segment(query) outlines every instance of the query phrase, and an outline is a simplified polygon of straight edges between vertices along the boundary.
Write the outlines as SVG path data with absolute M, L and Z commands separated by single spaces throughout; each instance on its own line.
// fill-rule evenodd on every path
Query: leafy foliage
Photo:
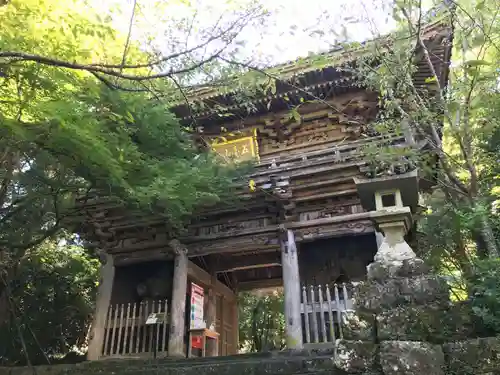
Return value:
M 283 349 L 285 345 L 285 330 L 283 293 L 279 291 L 275 291 L 272 293 L 259 293 L 258 291 L 251 293 L 241 293 L 239 297 L 239 330 L 240 348 L 244 351 L 253 352 L 257 352 Z
M 195 204 L 217 201 L 217 192 L 223 182 L 227 182 L 229 168 L 221 168 L 211 155 L 200 155 L 168 109 L 169 100 L 157 101 L 145 94 L 117 92 L 104 85 L 92 75 L 36 64 L 8 64 L 1 87 L 2 107 L 2 138 L 6 145 L 16 145 L 18 156 L 16 162 L 24 164 L 21 168 L 31 172 L 26 163 L 35 164 L 39 159 L 43 160 L 42 170 L 67 168 L 61 173 L 67 176 L 70 170 L 81 186 L 102 189 L 138 204 L 152 207 L 157 205 L 174 222 L 190 212 Z M 113 39 L 115 33 L 104 23 L 74 16 L 62 10 L 51 13 L 54 2 L 46 1 L 39 7 L 14 2 L 6 8 L 7 16 L 14 9 L 11 19 L 16 20 L 11 27 L 20 30 L 20 24 L 38 24 L 33 19 L 45 20 L 43 26 L 37 26 L 37 30 L 27 30 L 26 35 L 15 34 L 14 39 L 2 38 L 2 50 L 14 43 L 35 52 L 41 47 L 46 54 L 68 59 L 86 58 L 81 51 L 83 45 L 96 41 L 92 50 L 98 59 L 101 55 L 121 55 L 122 49 L 121 41 Z M 65 33 L 56 38 L 51 32 L 60 33 L 60 29 L 54 30 L 56 24 L 63 28 L 66 23 L 79 32 Z M 110 37 L 100 40 L 101 31 Z M 7 28 L 4 33 L 10 37 L 11 31 Z M 15 175 L 24 175 L 22 170 Z M 42 44 L 39 37 L 45 38 Z
M 423 8 L 420 1 L 395 1 L 394 16 L 398 23 L 398 31 L 380 43 L 372 43 L 374 55 L 369 58 L 361 59 L 357 72 L 361 82 L 379 92 L 382 109 L 378 116 L 377 131 L 384 135 L 413 133 L 414 145 L 403 157 L 420 167 L 429 182 L 437 183 L 436 191 L 429 196 L 426 203 L 430 209 L 424 216 L 422 231 L 426 237 L 426 256 L 434 261 L 436 268 L 465 275 L 471 274 L 471 261 L 476 257 L 499 257 L 496 227 L 498 216 L 492 208 L 497 177 L 498 146 L 491 144 L 497 136 L 500 120 L 498 113 L 498 55 L 500 51 L 496 41 L 500 32 L 500 22 L 496 1 L 470 1 L 433 2 L 429 8 Z M 449 81 L 440 76 L 439 64 L 433 63 L 432 45 L 425 41 L 426 25 L 433 22 L 453 26 L 453 38 L 442 43 L 441 47 L 451 43 L 453 62 L 449 68 Z M 381 163 L 393 163 L 398 160 L 400 150 L 385 149 L 373 150 L 370 155 Z M 418 59 L 429 73 L 423 87 L 417 86 L 413 77 Z
M 481 320 L 489 335 L 493 336 L 500 332 L 500 259 L 489 259 L 479 261 L 475 263 L 475 271 L 469 281 L 470 285 L 471 303 L 474 312 Z
M 18 285 L 28 285 L 33 295 L 48 294 L 60 312 L 78 310 L 81 304 L 81 314 L 88 314 L 91 305 L 90 286 L 79 281 L 90 266 L 81 258 L 78 263 L 55 247 L 40 246 L 61 232 L 62 227 L 75 230 L 67 216 L 73 215 L 74 199 L 96 193 L 117 198 L 134 209 L 142 210 L 163 216 L 172 236 L 178 233 L 197 207 L 212 204 L 229 195 L 230 184 L 243 173 L 239 166 L 223 164 L 212 153 L 200 151 L 194 144 L 192 137 L 168 109 L 182 96 L 174 81 L 157 80 L 154 90 L 139 79 L 122 79 L 114 73 L 131 74 L 126 67 L 111 68 L 102 66 L 129 59 L 139 66 L 133 69 L 135 75 L 149 74 L 148 63 L 152 57 L 117 33 L 111 26 L 110 19 L 98 15 L 80 1 L 34 0 L 22 1 L 14 0 L 0 6 L 0 16 L 4 21 L 0 33 L 0 175 L 0 328 L 9 330 L 10 339 L 15 320 L 10 312 L 8 290 L 18 293 Z M 84 332 L 86 321 L 80 315 L 72 321 L 62 321 L 71 331 L 61 333 L 49 320 L 54 318 L 55 310 L 29 323 L 41 329 L 40 344 L 49 352 L 64 351 L 65 346 L 78 344 L 75 331 Z M 47 277 L 47 289 L 66 288 L 68 281 L 72 276 L 75 288 L 80 288 L 85 301 L 73 299 L 76 289 L 63 299 L 33 283 L 28 272 L 20 279 L 27 258 L 31 260 L 29 271 Z M 32 314 L 36 306 L 30 294 L 18 296 L 21 309 L 26 308 L 26 314 Z M 20 350 L 14 339 L 7 354 L 9 360 L 16 361 Z M 49 269 L 43 259 L 50 260 L 67 271 Z M 41 326 L 56 330 L 61 343 L 56 345 L 56 336 Z M 30 345 L 29 354 L 36 355 L 34 347 Z
M 9 284 L 9 301 L 11 317 L 8 324 L 0 326 L 0 364 L 25 363 L 28 355 L 32 363 L 46 363 L 48 358 L 54 360 L 53 355 L 63 355 L 84 345 L 93 314 L 99 264 L 98 260 L 89 258 L 84 249 L 76 245 L 46 241 L 22 259 L 18 267 L 15 281 Z M 26 346 L 27 354 L 22 349 L 21 336 Z

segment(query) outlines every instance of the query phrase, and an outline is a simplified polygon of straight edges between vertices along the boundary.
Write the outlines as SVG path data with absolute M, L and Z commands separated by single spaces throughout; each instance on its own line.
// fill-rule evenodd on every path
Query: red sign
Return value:
M 193 336 L 191 340 L 191 344 L 192 348 L 198 349 L 202 349 L 202 337 L 200 336 Z

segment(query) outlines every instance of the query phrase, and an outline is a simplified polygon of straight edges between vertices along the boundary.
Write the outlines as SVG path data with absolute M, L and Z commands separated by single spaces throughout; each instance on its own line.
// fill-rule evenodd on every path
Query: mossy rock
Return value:
M 385 341 L 380 344 L 380 364 L 385 375 L 444 375 L 444 370 L 445 366 L 444 355 L 441 347 L 437 345 L 433 345 L 429 343 L 412 341 Z
M 376 281 L 372 280 L 359 284 L 356 289 L 354 295 L 358 312 L 363 313 L 379 313 L 392 308 L 411 305 L 413 306 L 433 304 L 446 306 L 449 301 L 449 288 L 445 280 L 439 276 L 429 275 L 411 277 L 400 277 L 392 278 L 382 281 Z
M 344 323 L 342 328 L 343 334 L 343 338 L 347 340 L 362 340 L 366 341 L 375 342 L 376 340 L 375 321 L 375 316 L 372 314 L 359 314 L 353 311 L 347 311 L 344 315 Z
M 377 335 L 379 340 L 394 340 L 427 341 L 433 343 L 442 343 L 454 340 L 462 340 L 470 337 L 474 335 L 474 326 L 472 322 L 472 312 L 467 306 L 459 305 L 451 305 L 444 307 L 440 305 L 431 304 L 423 306 L 402 306 L 385 311 L 377 315 Z
M 337 368 L 348 373 L 353 373 L 357 374 L 369 371 L 374 367 L 378 345 L 374 343 L 360 340 L 337 340 L 335 347 L 335 355 L 334 360 Z
M 443 349 L 448 359 L 447 364 L 449 375 L 468 375 L 491 374 L 500 374 L 500 337 L 492 337 L 490 338 L 480 338 L 457 342 L 450 343 L 443 345 Z

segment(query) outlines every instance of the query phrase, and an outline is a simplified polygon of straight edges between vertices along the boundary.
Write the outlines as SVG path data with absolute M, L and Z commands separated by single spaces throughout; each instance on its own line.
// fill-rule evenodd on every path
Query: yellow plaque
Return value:
M 241 138 L 224 142 L 212 144 L 212 147 L 214 151 L 228 160 L 245 161 L 252 160 L 259 157 L 258 156 L 255 137 L 251 136 Z

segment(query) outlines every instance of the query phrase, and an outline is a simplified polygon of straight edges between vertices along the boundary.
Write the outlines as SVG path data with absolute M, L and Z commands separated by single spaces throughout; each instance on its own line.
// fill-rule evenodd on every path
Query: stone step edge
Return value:
M 125 363 L 117 361 L 112 363 L 104 364 L 102 362 L 94 366 L 94 363 L 82 363 L 78 364 L 78 368 L 98 368 L 103 369 L 111 367 L 113 368 L 126 366 L 129 368 L 157 368 L 186 367 L 191 367 L 202 368 L 206 366 L 223 366 L 237 364 L 273 363 L 280 362 L 318 361 L 322 360 L 331 359 L 333 358 L 333 352 L 331 355 L 327 355 L 310 357 L 305 356 L 283 357 L 260 359 L 247 359 L 228 361 L 230 360 L 220 361 L 215 360 L 209 361 L 190 361 L 188 360 L 180 362 L 172 361 L 153 361 L 131 363 L 129 362 Z
M 320 358 L 326 358 L 334 356 L 333 346 L 328 348 L 317 350 L 303 351 L 298 351 L 290 353 L 284 352 L 259 353 L 253 354 L 245 354 L 229 356 L 198 358 L 184 358 L 180 359 L 168 358 L 159 358 L 155 359 L 149 358 L 113 358 L 90 362 L 88 361 L 75 364 L 79 367 L 92 367 L 96 366 L 100 368 L 119 365 L 138 366 L 145 367 L 143 366 L 155 365 L 163 367 L 188 365 L 190 366 L 233 363 L 252 362 L 263 362 L 261 361 L 271 362 L 283 360 L 301 360 L 305 359 L 312 360 Z

